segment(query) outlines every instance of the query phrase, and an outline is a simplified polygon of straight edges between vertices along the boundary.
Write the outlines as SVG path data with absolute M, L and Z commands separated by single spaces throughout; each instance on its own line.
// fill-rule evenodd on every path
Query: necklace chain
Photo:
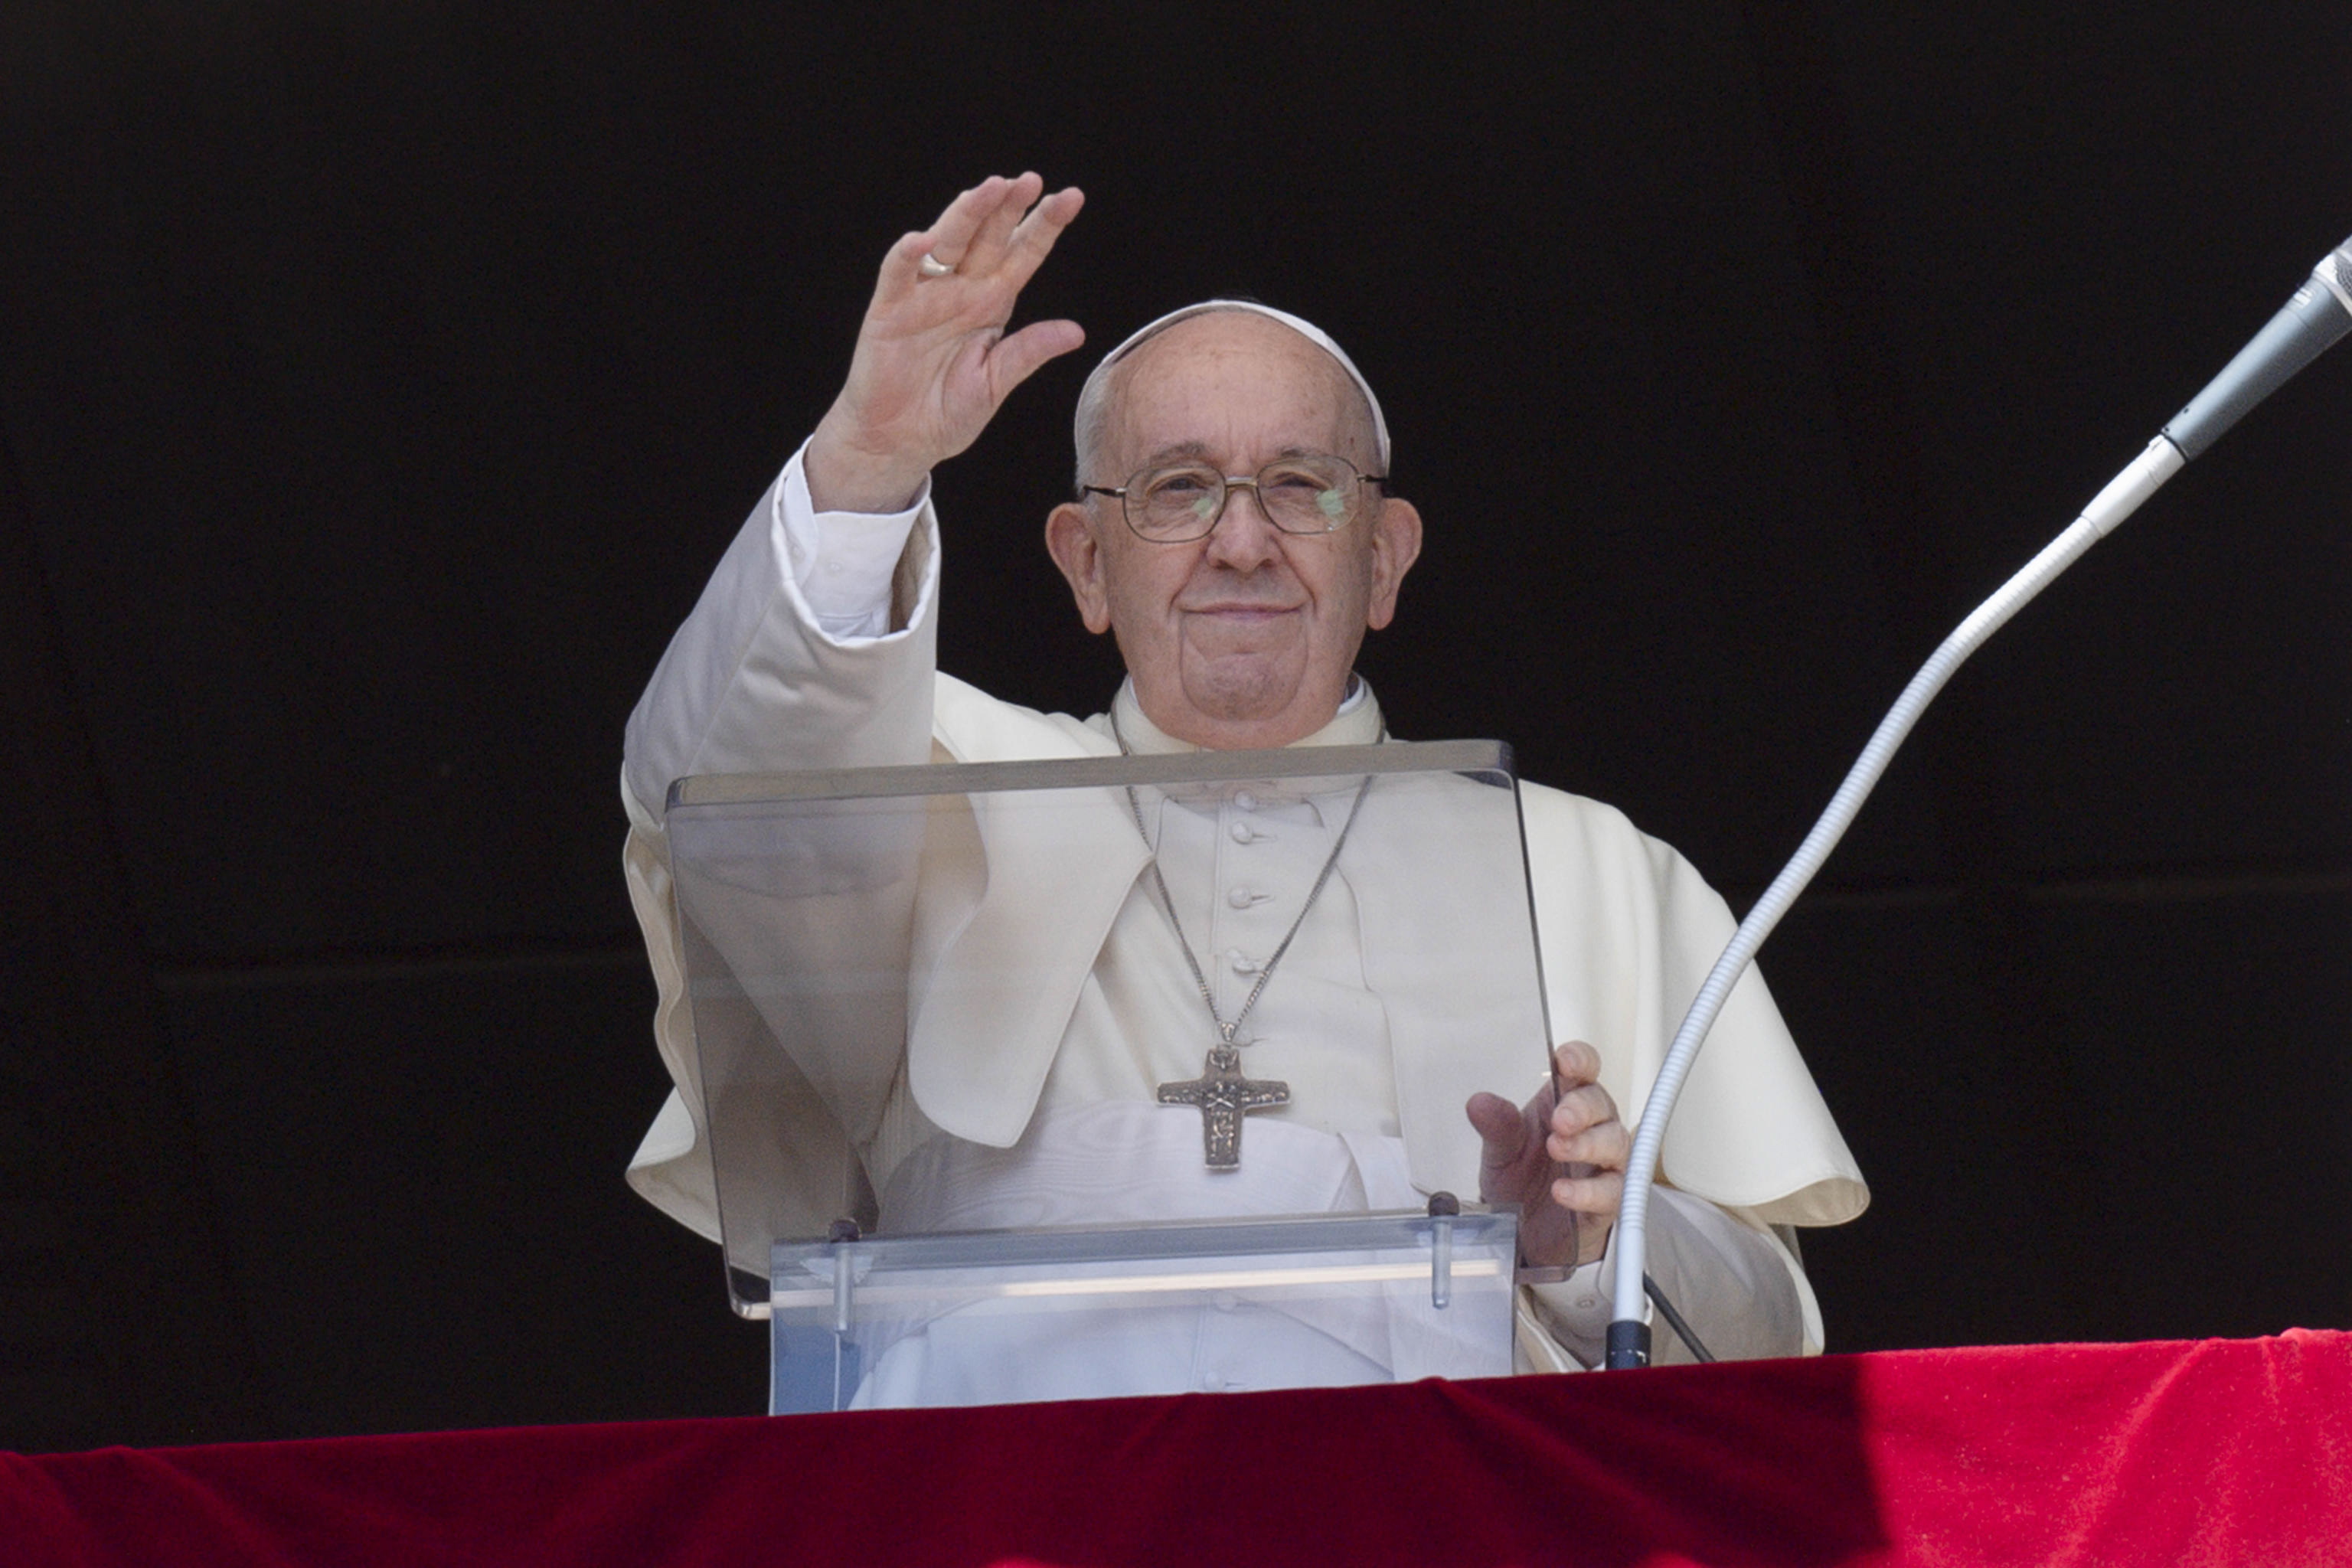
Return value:
M 1234 1045 L 1237 1031 L 1257 1002 L 1328 881 L 1374 777 L 1368 773 L 1359 787 L 1346 820 L 1296 919 L 1259 973 L 1257 980 L 1232 1021 L 1223 1019 L 1201 965 L 1186 938 L 1159 862 L 1156 846 L 1145 824 L 1134 785 L 1124 786 L 1132 819 L 1150 856 L 1148 863 L 1159 900 L 1202 998 L 1225 1046 Z M 1109 716 L 1112 731 L 1123 755 L 1134 754 L 1121 731 L 1115 706 Z

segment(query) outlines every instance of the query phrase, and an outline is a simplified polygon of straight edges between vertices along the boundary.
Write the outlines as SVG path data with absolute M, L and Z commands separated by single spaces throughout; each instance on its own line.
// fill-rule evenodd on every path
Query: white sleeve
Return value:
M 630 1164 L 630 1182 L 661 1208 L 708 1237 L 718 1237 L 715 1191 L 663 816 L 670 781 L 690 774 L 916 763 L 931 755 L 939 534 L 926 498 L 908 512 L 881 517 L 814 511 L 797 453 L 738 531 L 661 658 L 625 727 L 621 794 L 632 825 L 624 860 L 658 989 L 656 1039 L 677 1089 Z M 832 1112 L 802 1079 L 780 1079 L 778 1123 L 809 1171 L 842 1174 L 778 1196 L 797 1225 L 815 1227 L 855 1206 L 845 1194 L 854 1158 Z
M 1716 1359 L 1729 1361 L 1817 1354 L 1822 1348 L 1818 1312 L 1801 1266 L 1779 1237 L 1752 1219 L 1743 1220 L 1711 1202 L 1663 1186 L 1653 1187 L 1649 1236 L 1649 1274 Z M 1616 1254 L 1613 1232 L 1611 1247 L 1601 1260 L 1582 1266 L 1558 1283 L 1528 1287 L 1538 1319 L 1547 1334 L 1587 1367 L 1602 1359 L 1614 1289 Z M 1688 1363 L 1696 1357 L 1645 1300 L 1645 1316 L 1652 1323 L 1653 1363 Z
M 625 728 L 624 793 L 634 824 L 656 832 L 671 780 L 696 773 L 920 763 L 929 756 L 939 564 L 938 531 L 927 499 L 910 513 L 877 517 L 813 511 L 797 453 L 739 531 L 667 647 Z
M 908 540 L 929 497 L 928 479 L 910 507 L 896 513 L 816 512 L 803 472 L 804 445 L 788 462 L 772 493 L 773 522 L 783 546 L 777 553 L 806 603 L 817 626 L 836 642 L 847 644 L 889 635 L 893 577 Z

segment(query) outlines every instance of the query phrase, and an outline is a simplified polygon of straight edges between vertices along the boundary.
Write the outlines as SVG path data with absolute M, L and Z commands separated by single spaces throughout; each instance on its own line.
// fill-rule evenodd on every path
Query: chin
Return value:
M 1293 673 L 1254 670 L 1223 670 L 1183 683 L 1183 696 L 1188 705 L 1204 717 L 1222 723 L 1251 723 L 1273 720 L 1286 711 L 1299 696 L 1300 683 Z

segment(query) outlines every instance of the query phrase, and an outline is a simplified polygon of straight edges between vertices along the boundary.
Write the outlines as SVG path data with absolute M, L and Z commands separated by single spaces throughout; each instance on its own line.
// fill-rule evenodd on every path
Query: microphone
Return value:
M 2161 432 L 2187 460 L 2196 458 L 2250 410 L 2352 330 L 2352 237 L 2318 263 L 2310 278 L 2288 303 Z
M 2352 329 L 2352 237 L 2316 265 L 2311 278 L 2202 391 L 2090 503 L 2077 520 L 1965 619 L 1921 668 L 1889 710 L 1801 847 L 1742 921 L 1697 994 L 1673 1042 L 1645 1103 L 1628 1160 L 1616 1237 L 1617 1262 L 1604 1364 L 1612 1370 L 1648 1365 L 1652 1339 L 1643 1313 L 1646 1261 L 1646 1215 L 1666 1123 L 1694 1060 L 1721 1007 L 1762 942 L 1827 859 L 1922 712 L 1961 663 L 2055 578 L 2252 409 Z

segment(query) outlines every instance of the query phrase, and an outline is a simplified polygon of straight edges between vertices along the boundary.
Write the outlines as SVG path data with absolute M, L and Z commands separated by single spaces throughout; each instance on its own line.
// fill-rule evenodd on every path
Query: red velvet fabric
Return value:
M 1825 1564 L 2352 1563 L 2352 1335 L 2295 1331 L 2273 1340 L 1922 1352 L 1616 1374 L 962 1410 L 514 1430 L 0 1458 L 0 1559 L 12 1563 L 1033 1563 L 1080 1568 L 1134 1563 Z

